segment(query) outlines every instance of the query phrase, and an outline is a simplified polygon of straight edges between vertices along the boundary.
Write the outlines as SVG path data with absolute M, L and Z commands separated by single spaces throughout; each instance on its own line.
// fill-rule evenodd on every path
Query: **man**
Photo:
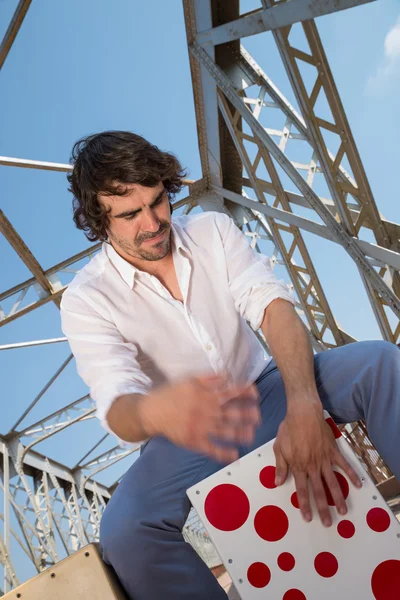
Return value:
M 106 429 L 128 444 L 147 440 L 137 461 L 127 471 L 107 507 L 101 523 L 101 542 L 104 560 L 113 567 L 131 600 L 160 599 L 220 600 L 227 597 L 208 569 L 180 533 L 191 507 L 184 492 L 192 485 L 276 436 L 276 484 L 282 484 L 290 471 L 294 477 L 303 519 L 311 521 L 310 490 L 313 495 L 321 521 L 328 527 L 332 522 L 323 485 L 325 479 L 340 514 L 346 514 L 346 503 L 332 468 L 341 467 L 356 487 L 361 485 L 360 479 L 339 452 L 332 433 L 322 416 L 324 406 L 338 423 L 365 419 L 373 442 L 396 475 L 400 476 L 399 432 L 400 428 L 400 354 L 395 345 L 380 341 L 352 344 L 313 356 L 307 332 L 297 316 L 287 286 L 275 279 L 268 260 L 250 249 L 246 239 L 228 216 L 213 212 L 171 219 L 170 199 L 182 186 L 183 171 L 176 158 L 130 132 L 104 132 L 79 141 L 73 151 L 74 168 L 69 178 L 74 199 L 74 221 L 90 240 L 103 240 L 103 250 L 80 271 L 62 298 L 62 324 L 77 362 L 77 367 L 97 404 L 97 414 Z M 253 331 L 262 329 L 274 359 L 267 363 Z

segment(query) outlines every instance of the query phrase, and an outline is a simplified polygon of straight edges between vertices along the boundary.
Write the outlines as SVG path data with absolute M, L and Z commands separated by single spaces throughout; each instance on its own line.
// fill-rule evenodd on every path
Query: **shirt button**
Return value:
M 205 349 L 208 351 L 211 351 L 212 350 L 212 346 L 213 345 L 210 344 L 206 345 Z

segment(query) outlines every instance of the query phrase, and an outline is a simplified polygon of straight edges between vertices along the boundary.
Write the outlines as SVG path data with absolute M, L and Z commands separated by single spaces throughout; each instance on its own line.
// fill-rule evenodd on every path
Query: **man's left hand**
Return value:
M 361 487 L 361 481 L 356 473 L 340 452 L 332 432 L 324 417 L 322 406 L 319 399 L 312 403 L 306 400 L 302 403 L 297 398 L 295 403 L 288 404 L 287 414 L 279 428 L 274 447 L 274 451 L 276 459 L 276 485 L 282 485 L 286 479 L 289 469 L 293 473 L 301 513 L 306 521 L 312 520 L 308 480 L 310 480 L 312 491 L 322 523 L 328 527 L 332 524 L 328 503 L 324 488 L 323 479 L 330 491 L 338 511 L 342 515 L 347 514 L 347 506 L 339 484 L 333 470 L 334 464 L 342 469 L 356 487 Z

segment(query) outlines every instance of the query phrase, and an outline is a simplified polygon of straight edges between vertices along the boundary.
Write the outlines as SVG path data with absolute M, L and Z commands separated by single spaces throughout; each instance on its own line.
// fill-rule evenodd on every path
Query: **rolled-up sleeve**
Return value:
M 62 329 L 67 338 L 75 358 L 78 372 L 90 390 L 90 394 L 96 404 L 96 415 L 105 429 L 111 432 L 107 422 L 107 414 L 112 404 L 119 396 L 127 394 L 147 394 L 152 384 L 151 380 L 143 373 L 137 360 L 137 349 L 134 343 L 129 343 L 124 340 L 114 324 L 101 315 L 92 307 L 89 299 L 80 291 L 71 292 L 67 291 L 63 297 L 61 308 Z
M 251 248 L 246 237 L 238 228 L 230 217 L 220 213 L 216 213 L 216 222 L 220 233 L 224 248 L 230 290 L 235 303 L 236 308 L 243 318 L 247 320 L 255 331 L 261 327 L 265 310 L 274 299 L 281 298 L 290 302 L 295 306 L 295 298 L 285 282 L 277 279 L 272 270 L 270 259 L 266 256 L 255 251 Z

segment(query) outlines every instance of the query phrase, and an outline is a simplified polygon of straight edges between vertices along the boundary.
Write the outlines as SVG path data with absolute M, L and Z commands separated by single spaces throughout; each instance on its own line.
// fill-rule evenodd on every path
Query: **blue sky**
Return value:
M 135 2 L 126 0 L 110 3 L 105 0 L 57 2 L 53 0 L 33 0 L 19 35 L 0 75 L 0 155 L 67 163 L 74 140 L 86 134 L 108 129 L 126 129 L 140 133 L 156 144 L 177 154 L 194 180 L 201 176 L 183 13 L 180 0 Z M 399 221 L 397 176 L 398 160 L 400 69 L 400 1 L 382 0 L 317 20 L 319 31 L 380 211 L 388 220 Z M 0 167 L 0 206 L 45 269 L 89 246 L 82 233 L 73 228 L 70 199 L 65 174 L 23 169 Z M 380 337 L 356 270 L 342 250 L 309 234 L 305 237 L 320 278 L 337 319 L 347 331 L 360 340 Z M 52 346 L 0 352 L 2 392 L 1 432 L 5 432 L 68 355 L 66 343 Z M 58 312 L 54 305 L 46 305 L 0 330 L 0 344 L 61 336 Z M 78 426 L 37 448 L 43 452 L 49 451 L 54 458 L 71 465 L 103 434 L 95 421 Z M 57 383 L 44 397 L 25 423 L 27 425 L 84 394 L 87 390 L 75 374 L 72 363 Z M 270 34 L 251 37 L 244 44 L 275 83 L 295 106 L 294 98 Z M 0 243 L 0 287 L 2 291 L 30 277 L 29 272 L 2 237 Z M 0 0 L 0 37 L 6 29 L 18 0 Z M 243 2 L 243 9 L 256 8 L 258 1 Z M 100 477 L 106 483 L 111 481 L 114 472 Z

